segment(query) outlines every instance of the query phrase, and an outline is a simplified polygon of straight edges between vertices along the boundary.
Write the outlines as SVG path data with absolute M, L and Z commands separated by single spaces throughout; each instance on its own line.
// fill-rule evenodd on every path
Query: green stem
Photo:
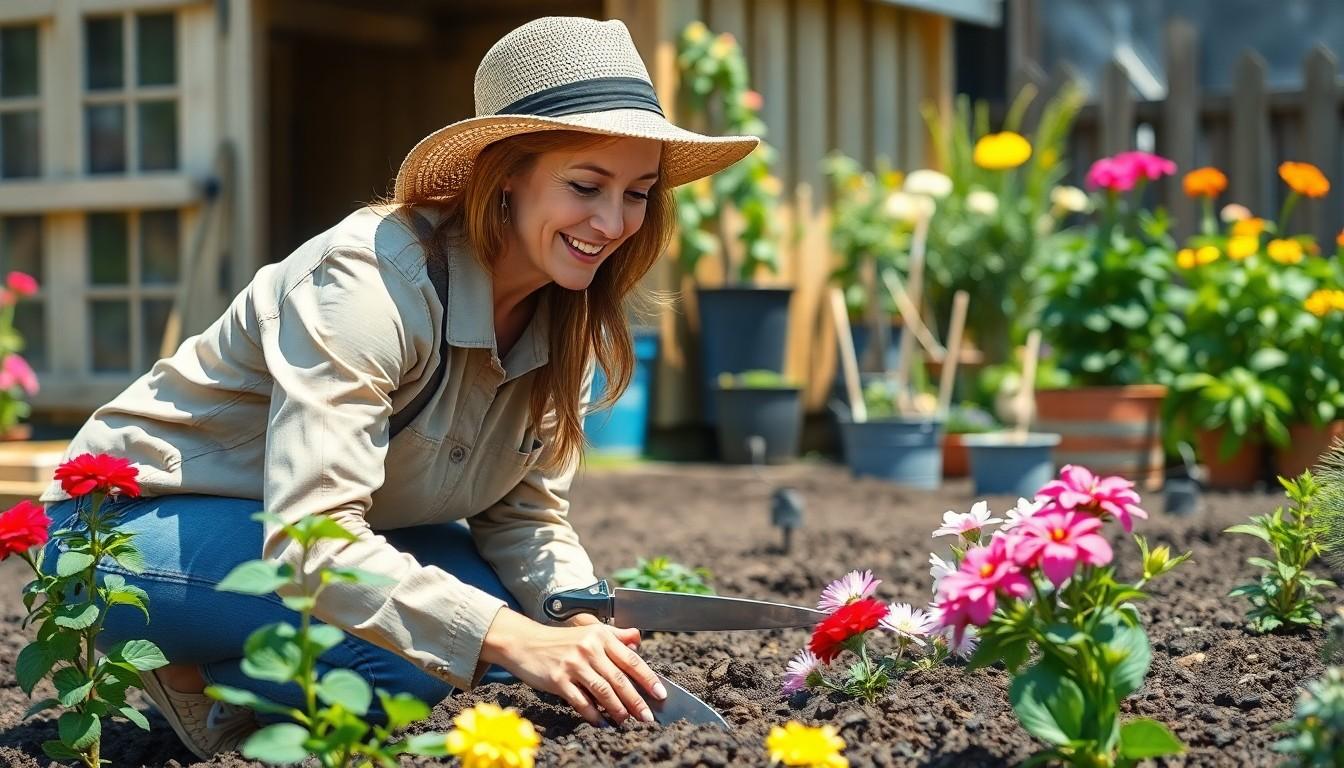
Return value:
M 1280 212 L 1279 218 L 1277 224 L 1276 236 L 1281 237 L 1285 234 L 1289 218 L 1300 196 L 1299 192 L 1293 191 L 1289 195 L 1285 200 Z
M 317 722 L 315 667 L 315 661 L 308 642 L 308 636 L 311 624 L 311 609 L 306 607 L 300 612 L 301 622 L 298 637 L 301 649 L 301 669 L 302 681 L 308 713 L 313 722 Z M 303 546 L 298 575 L 304 596 L 308 596 L 307 587 L 306 562 L 309 552 L 308 546 Z

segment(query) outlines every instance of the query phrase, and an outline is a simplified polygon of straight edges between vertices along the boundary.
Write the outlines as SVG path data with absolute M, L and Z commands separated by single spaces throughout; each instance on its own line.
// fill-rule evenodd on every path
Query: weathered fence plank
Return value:
M 1230 185 L 1231 199 L 1248 206 L 1256 215 L 1272 218 L 1274 214 L 1269 186 L 1270 133 L 1266 79 L 1267 65 L 1263 58 L 1253 51 L 1247 51 L 1237 62 L 1233 88 L 1238 97 L 1231 101 L 1231 156 L 1227 164 L 1231 171 Z
M 1165 42 L 1168 84 L 1168 92 L 1162 108 L 1162 124 L 1159 136 L 1161 151 L 1175 162 L 1181 171 L 1187 171 L 1197 166 L 1196 147 L 1198 142 L 1199 114 L 1195 107 L 1199 102 L 1199 91 L 1197 61 L 1197 31 L 1189 21 L 1178 20 L 1165 28 Z M 1185 195 L 1181 184 L 1169 183 L 1166 187 L 1166 204 L 1175 221 L 1177 237 L 1184 238 L 1197 230 L 1198 212 L 1194 201 Z
M 1344 180 L 1336 176 L 1339 170 L 1338 155 L 1340 128 L 1339 89 L 1337 78 L 1338 64 L 1336 57 L 1326 47 L 1317 45 L 1305 58 L 1303 68 L 1302 110 L 1306 159 L 1320 167 L 1334 183 L 1331 193 L 1322 200 L 1305 201 L 1300 207 L 1302 215 L 1299 221 L 1311 232 L 1323 239 L 1322 245 L 1325 252 L 1331 252 L 1331 240 L 1324 240 L 1340 229 L 1339 205 L 1343 199 L 1339 186 Z

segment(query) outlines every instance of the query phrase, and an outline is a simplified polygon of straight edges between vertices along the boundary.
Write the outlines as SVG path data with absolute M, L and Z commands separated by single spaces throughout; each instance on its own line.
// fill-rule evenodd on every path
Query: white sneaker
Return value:
M 214 700 L 203 693 L 187 693 L 172 688 L 159 677 L 157 669 L 140 674 L 146 692 L 182 742 L 198 758 L 209 761 L 216 753 L 234 751 L 254 732 L 260 727 L 252 710 Z

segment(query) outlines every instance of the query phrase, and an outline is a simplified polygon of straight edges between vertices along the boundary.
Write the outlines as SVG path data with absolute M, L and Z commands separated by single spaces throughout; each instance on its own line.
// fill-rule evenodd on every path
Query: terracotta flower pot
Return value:
M 1275 448 L 1275 472 L 1279 475 L 1290 478 L 1298 476 L 1305 470 L 1313 468 L 1334 442 L 1344 436 L 1344 420 L 1335 420 L 1323 426 L 1318 426 L 1304 423 L 1291 425 L 1289 429 L 1289 444 Z
M 1037 422 L 1032 426 L 1035 431 L 1060 434 L 1061 441 L 1054 451 L 1055 462 L 1060 466 L 1076 464 L 1102 475 L 1118 475 L 1133 480 L 1146 490 L 1156 490 L 1162 485 L 1164 458 L 1161 434 L 1160 408 L 1167 391 L 1162 384 L 1039 390 L 1036 394 Z
M 1208 473 L 1203 483 L 1207 488 L 1219 490 L 1250 490 L 1262 477 L 1262 460 L 1263 440 L 1257 436 L 1248 436 L 1234 454 L 1226 458 L 1220 456 L 1219 449 L 1224 433 L 1223 429 L 1213 430 L 1202 430 L 1196 433 L 1197 451 Z
M 12 426 L 7 429 L 0 432 L 0 441 L 10 442 L 19 441 L 26 441 L 32 438 L 32 425 L 27 423 L 21 423 Z
M 968 449 L 962 441 L 963 433 L 945 433 L 942 445 L 943 457 L 943 478 L 958 478 L 967 476 L 970 470 Z

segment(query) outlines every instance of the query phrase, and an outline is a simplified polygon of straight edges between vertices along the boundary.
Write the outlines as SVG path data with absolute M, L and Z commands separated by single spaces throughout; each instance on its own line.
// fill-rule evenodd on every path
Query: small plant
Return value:
M 1333 666 L 1327 668 L 1323 677 L 1309 683 L 1301 694 L 1292 720 L 1277 727 L 1291 735 L 1273 745 L 1274 750 L 1290 756 L 1288 765 L 1307 767 L 1344 765 L 1344 668 Z
M 985 540 L 984 529 L 993 521 L 986 509 L 974 510 L 969 518 L 950 513 L 937 533 L 956 533 L 962 547 L 954 547 L 954 561 L 934 563 L 937 597 L 934 608 L 939 626 L 951 631 L 954 641 L 977 626 L 981 642 L 970 663 L 972 669 L 1002 662 L 1013 678 L 1009 696 L 1023 728 L 1051 746 L 1028 761 L 1032 764 L 1055 761 L 1074 766 L 1129 766 L 1148 758 L 1179 753 L 1184 747 L 1161 723 L 1143 717 L 1120 722 L 1120 703 L 1141 686 L 1151 663 L 1150 645 L 1133 602 L 1144 598 L 1143 586 L 1187 559 L 1188 554 L 1173 559 L 1165 546 L 1150 551 L 1142 537 L 1135 537 L 1143 557 L 1143 577 L 1131 585 L 1115 579 L 1112 548 L 1100 531 L 1113 518 L 1129 533 L 1136 518 L 1147 518 L 1131 482 L 1117 477 L 1097 477 L 1083 467 L 1069 466 L 1036 494 L 1036 501 L 1022 500 L 999 531 Z
M 299 627 L 283 622 L 266 625 L 253 632 L 245 643 L 243 669 L 250 677 L 280 683 L 294 683 L 302 689 L 305 706 L 299 709 L 270 701 L 246 690 L 218 685 L 207 686 L 206 693 L 216 699 L 262 712 L 287 716 L 294 722 L 272 724 L 251 735 L 241 748 L 243 756 L 275 764 L 290 764 L 315 755 L 323 768 L 346 768 L 350 766 L 395 766 L 398 754 L 448 756 L 451 742 L 443 733 L 429 732 L 398 740 L 393 733 L 430 715 L 430 707 L 409 694 L 376 691 L 388 721 L 385 726 L 365 722 L 374 693 L 359 674 L 347 669 L 334 669 L 317 679 L 316 663 L 321 654 L 342 642 L 345 633 L 331 625 L 313 625 L 311 613 L 321 592 L 335 582 L 371 585 L 390 583 L 385 577 L 351 567 L 320 569 L 310 575 L 296 574 L 292 566 L 269 560 L 252 560 L 235 567 L 216 588 L 220 590 L 261 596 L 288 587 L 283 603 L 300 615 Z M 356 537 L 327 516 L 311 516 L 291 524 L 263 511 L 252 518 L 278 524 L 301 547 L 304 560 L 317 542 L 324 540 L 354 541 Z
M 117 604 L 139 608 L 149 620 L 147 594 L 116 574 L 106 575 L 100 587 L 96 580 L 96 565 L 108 557 L 135 574 L 142 570 L 142 558 L 132 543 L 133 534 L 116 530 L 118 511 L 103 506 L 108 499 L 139 496 L 138 472 L 128 460 L 106 455 L 81 454 L 56 468 L 55 478 L 79 506 L 78 524 L 49 534 L 68 545 L 51 570 L 43 560 L 43 550 L 27 551 L 48 541 L 49 520 L 40 505 L 25 500 L 0 516 L 0 559 L 16 553 L 31 567 L 36 577 L 23 588 L 23 602 L 28 612 L 23 624 L 37 623 L 37 639 L 20 650 L 15 667 L 19 685 L 30 697 L 36 683 L 49 675 L 57 696 L 33 703 L 24 718 L 53 707 L 65 708 L 57 722 L 59 738 L 42 743 L 44 753 L 56 760 L 77 760 L 92 768 L 107 762 L 100 757 L 103 719 L 119 716 L 148 731 L 147 718 L 125 702 L 128 690 L 141 687 L 139 674 L 168 664 L 158 646 L 147 640 L 129 640 L 116 644 L 100 657 L 95 644 L 109 610 Z
M 736 373 L 720 373 L 717 382 L 720 388 L 727 389 L 761 389 L 790 388 L 798 386 L 797 382 L 781 373 L 775 371 L 762 369 L 755 369 Z
M 795 721 L 789 721 L 783 726 L 773 726 L 766 740 L 765 745 L 773 764 L 781 764 L 787 766 L 803 766 L 811 768 L 846 768 L 849 762 L 841 753 L 846 745 L 833 725 L 815 727 L 807 726 Z
M 1294 480 L 1278 478 L 1292 504 L 1290 508 L 1278 507 L 1273 514 L 1253 517 L 1250 523 L 1228 527 L 1225 532 L 1255 536 L 1268 544 L 1273 552 L 1273 560 L 1257 557 L 1248 558 L 1248 562 L 1266 571 L 1258 581 L 1239 586 L 1229 594 L 1247 598 L 1253 605 L 1247 615 L 1252 630 L 1268 633 L 1280 629 L 1293 630 L 1308 626 L 1319 627 L 1322 623 L 1322 617 L 1316 606 L 1325 600 L 1319 589 L 1336 586 L 1332 581 L 1315 576 L 1308 568 L 1322 552 L 1321 531 L 1314 518 L 1316 511 L 1315 497 L 1319 486 L 1309 470 Z
M 662 556 L 649 559 L 639 558 L 635 567 L 617 570 L 612 576 L 621 587 L 667 592 L 698 594 L 714 594 L 714 590 L 709 583 L 713 576 L 708 569 L 701 567 L 691 568 Z

